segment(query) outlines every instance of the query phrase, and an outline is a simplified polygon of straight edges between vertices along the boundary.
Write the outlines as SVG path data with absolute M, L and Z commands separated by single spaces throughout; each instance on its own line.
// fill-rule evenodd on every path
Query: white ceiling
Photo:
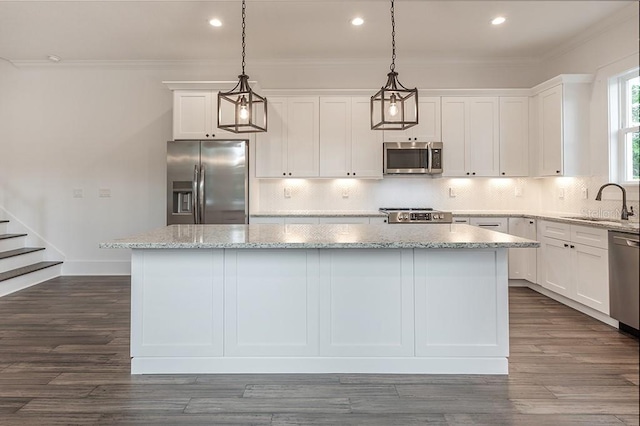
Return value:
M 55 54 L 65 60 L 240 60 L 240 0 L 194 1 L 0 1 L 0 57 L 11 60 L 43 60 Z M 396 0 L 396 33 L 398 60 L 472 60 L 495 61 L 535 60 L 547 55 L 559 46 L 623 13 L 636 0 L 574 1 L 511 1 Z M 389 0 L 247 0 L 247 66 L 253 61 L 277 62 L 293 60 L 322 61 L 365 60 L 391 57 Z M 488 22 L 499 14 L 508 18 L 504 25 L 495 28 Z M 353 27 L 348 21 L 357 14 L 366 20 L 362 27 Z M 207 21 L 216 16 L 225 23 L 221 28 L 211 27 Z

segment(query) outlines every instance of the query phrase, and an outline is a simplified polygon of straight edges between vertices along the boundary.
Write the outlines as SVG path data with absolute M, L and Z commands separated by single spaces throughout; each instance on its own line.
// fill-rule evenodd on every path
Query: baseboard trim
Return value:
M 565 305 L 589 316 L 615 328 L 619 328 L 619 322 L 605 314 L 560 295 L 534 283 L 528 282 L 527 287 L 535 291 L 561 303 Z
M 62 275 L 66 276 L 71 275 L 131 275 L 131 261 L 80 261 L 66 260 L 62 268 Z

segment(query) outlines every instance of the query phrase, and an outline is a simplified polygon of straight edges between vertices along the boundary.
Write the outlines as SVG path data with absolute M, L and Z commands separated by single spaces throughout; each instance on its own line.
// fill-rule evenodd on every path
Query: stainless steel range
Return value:
M 379 211 L 388 215 L 388 223 L 452 223 L 452 213 L 439 211 L 429 208 L 380 208 Z

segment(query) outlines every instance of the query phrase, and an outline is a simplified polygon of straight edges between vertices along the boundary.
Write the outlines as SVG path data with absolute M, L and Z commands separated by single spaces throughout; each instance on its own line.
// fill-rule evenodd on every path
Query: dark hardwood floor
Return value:
M 61 277 L 0 299 L 0 425 L 141 424 L 370 425 L 608 425 L 639 425 L 639 341 L 526 288 L 510 289 L 511 337 L 510 376 L 428 375 L 197 375 L 133 376 L 129 375 L 129 277 Z

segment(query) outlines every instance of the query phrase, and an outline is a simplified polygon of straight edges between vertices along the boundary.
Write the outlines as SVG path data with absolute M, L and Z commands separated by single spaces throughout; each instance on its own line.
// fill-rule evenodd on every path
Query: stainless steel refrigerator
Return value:
M 248 167 L 248 140 L 221 140 L 219 141 L 168 141 L 167 146 L 167 224 L 241 224 L 248 223 L 249 204 L 248 199 L 249 190 Z

